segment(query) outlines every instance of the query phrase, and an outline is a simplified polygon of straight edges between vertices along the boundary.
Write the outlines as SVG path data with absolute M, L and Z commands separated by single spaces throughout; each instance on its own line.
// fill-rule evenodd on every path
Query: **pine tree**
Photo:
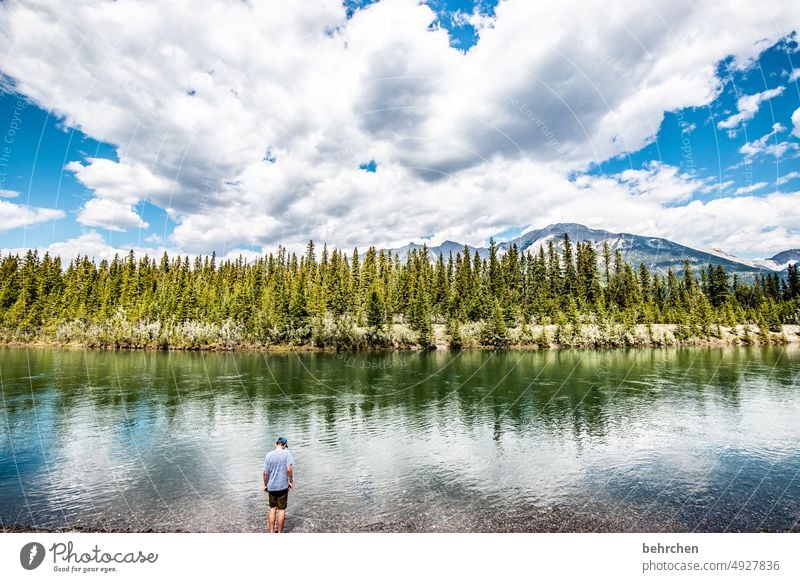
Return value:
M 429 257 L 427 246 L 411 251 L 404 262 L 397 253 L 369 248 L 362 258 L 356 248 L 351 256 L 324 246 L 319 259 L 312 240 L 300 256 L 281 248 L 250 263 L 241 257 L 219 262 L 215 254 L 202 257 L 136 256 L 133 252 L 97 263 L 81 255 L 62 268 L 60 259 L 31 250 L 21 255 L 0 255 L 0 338 L 20 342 L 63 337 L 62 329 L 84 329 L 88 323 L 105 330 L 93 345 L 141 345 L 142 341 L 186 347 L 222 345 L 232 325 L 243 334 L 238 340 L 249 344 L 298 343 L 351 348 L 387 338 L 386 329 L 395 320 L 409 322 L 423 347 L 433 346 L 433 322 L 445 322 L 450 343 L 462 342 L 460 324 L 465 321 L 481 322 L 480 340 L 490 345 L 507 346 L 509 327 L 522 323 L 521 337 L 534 342 L 529 324 L 561 323 L 558 340 L 573 344 L 581 340 L 580 323 L 594 320 L 602 334 L 614 341 L 612 325 L 622 323 L 633 338 L 636 324 L 677 323 L 675 336 L 682 341 L 697 336 L 720 335 L 720 324 L 758 323 L 764 341 L 784 324 L 800 321 L 800 286 L 796 265 L 790 265 L 785 276 L 758 274 L 751 280 L 729 275 L 720 264 L 698 269 L 700 284 L 688 260 L 679 276 L 669 269 L 665 276 L 641 263 L 635 270 L 616 249 L 612 259 L 608 244 L 603 245 L 604 278 L 599 272 L 597 252 L 589 242 L 572 243 L 565 235 L 561 255 L 553 242 L 535 252 L 522 252 L 513 244 L 502 254 L 492 240 L 487 258 L 467 247 L 454 255 Z M 156 337 L 130 330 L 156 323 Z
M 509 338 L 504 316 L 498 299 L 496 297 L 493 301 L 489 319 L 483 325 L 481 331 L 481 342 L 483 345 L 497 347 L 506 347 L 509 343 Z
M 798 265 L 797 263 L 789 265 L 787 269 L 787 288 L 786 299 L 790 300 L 800 297 L 800 277 L 798 277 Z
M 435 343 L 431 319 L 431 310 L 428 298 L 426 292 L 420 292 L 415 299 L 414 316 L 415 323 L 414 328 L 417 332 L 417 342 L 422 349 L 435 349 Z
M 368 289 L 365 308 L 367 325 L 374 331 L 383 331 L 385 323 L 385 310 L 381 285 L 379 282 L 373 282 Z
M 463 340 L 459 323 L 456 319 L 451 318 L 447 320 L 446 331 L 450 349 L 459 350 L 463 347 Z
M 563 252 L 563 261 L 564 265 L 563 276 L 564 285 L 563 290 L 565 300 L 569 301 L 570 297 L 573 301 L 576 297 L 577 287 L 577 276 L 576 267 L 573 261 L 573 247 L 569 235 L 565 231 L 563 238 L 564 251 Z

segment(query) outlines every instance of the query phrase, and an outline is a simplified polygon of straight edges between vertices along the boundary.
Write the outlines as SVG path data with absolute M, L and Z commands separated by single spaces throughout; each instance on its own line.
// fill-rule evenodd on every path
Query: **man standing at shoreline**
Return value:
M 289 490 L 293 489 L 293 458 L 291 453 L 288 449 L 287 437 L 279 436 L 275 444 L 275 449 L 266 454 L 263 472 L 264 490 L 268 492 L 269 502 L 269 533 L 274 533 L 277 517 L 278 533 L 283 533 L 285 514 L 285 510 L 287 506 Z

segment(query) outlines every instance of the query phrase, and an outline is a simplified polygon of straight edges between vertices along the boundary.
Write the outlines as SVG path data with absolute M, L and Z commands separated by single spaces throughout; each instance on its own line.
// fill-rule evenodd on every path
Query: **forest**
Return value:
M 758 274 L 749 282 L 728 274 L 722 266 L 685 266 L 677 273 L 626 263 L 619 250 L 612 252 L 607 245 L 598 251 L 589 242 L 574 244 L 566 234 L 560 243 L 523 253 L 514 246 L 500 256 L 493 240 L 484 259 L 467 247 L 456 253 L 431 259 L 426 247 L 412 250 L 403 261 L 398 254 L 370 247 L 366 252 L 319 249 L 311 240 L 301 255 L 281 248 L 256 260 L 218 260 L 216 256 L 153 258 L 132 253 L 96 263 L 84 255 L 63 266 L 60 258 L 30 250 L 24 256 L 0 255 L 0 343 L 79 345 L 113 348 L 204 349 L 316 348 L 329 349 L 507 347 L 670 345 L 716 339 L 739 344 L 788 341 L 783 325 L 800 323 L 800 286 L 796 264 L 782 278 L 774 273 Z

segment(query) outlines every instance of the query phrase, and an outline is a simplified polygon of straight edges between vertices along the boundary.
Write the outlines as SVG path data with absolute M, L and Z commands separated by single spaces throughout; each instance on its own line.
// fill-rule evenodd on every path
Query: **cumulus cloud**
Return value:
M 800 137 L 800 107 L 794 111 L 791 118 L 793 125 L 792 134 L 796 137 Z
M 785 88 L 782 86 L 754 94 L 741 96 L 737 101 L 737 107 L 739 112 L 719 122 L 717 126 L 721 129 L 731 129 L 735 128 L 744 121 L 752 119 L 758 111 L 762 102 L 766 101 L 782 94 Z
M 507 227 L 540 220 L 570 220 L 679 238 L 685 233 L 670 217 L 677 207 L 689 214 L 705 209 L 692 201 L 693 192 L 709 185 L 670 166 L 656 164 L 610 177 L 585 176 L 590 164 L 640 149 L 654 139 L 666 111 L 708 105 L 722 90 L 716 64 L 731 55 L 735 67 L 747 68 L 762 49 L 783 37 L 800 18 L 797 2 L 774 3 L 768 11 L 753 11 L 746 0 L 727 2 L 675 0 L 604 5 L 572 1 L 546 4 L 507 0 L 498 4 L 494 18 L 462 17 L 479 28 L 480 42 L 465 53 L 452 48 L 446 31 L 433 25 L 436 13 L 416 0 L 383 0 L 358 11 L 349 20 L 339 0 L 307 0 L 301 10 L 290 0 L 252 3 L 208 2 L 199 10 L 189 1 L 154 3 L 131 0 L 112 3 L 46 1 L 5 3 L 0 11 L 0 37 L 9 49 L 2 65 L 18 91 L 63 118 L 63 124 L 116 147 L 118 160 L 68 160 L 67 169 L 92 192 L 77 214 L 83 225 L 120 231 L 148 226 L 135 209 L 144 200 L 165 210 L 177 224 L 164 243 L 191 253 L 244 245 L 302 244 L 308 237 L 342 246 L 405 243 L 423 233 L 475 243 Z M 729 228 L 703 213 L 706 233 Z M 378 163 L 375 173 L 358 170 L 369 159 Z M 738 115 L 746 115 L 753 103 L 741 102 Z
M 76 161 L 69 162 L 66 166 L 67 170 L 73 172 L 82 183 L 93 190 L 94 197 L 86 202 L 80 210 L 77 217 L 78 222 L 88 226 L 102 227 L 116 231 L 122 231 L 132 228 L 147 228 L 148 224 L 138 214 L 133 207 L 141 200 L 166 199 L 174 183 L 168 179 L 155 175 L 147 168 L 140 164 L 113 161 L 107 159 L 89 158 L 86 165 Z M 169 208 L 168 201 L 165 208 Z
M 490 236 L 519 222 L 519 216 L 534 217 L 530 224 L 531 230 L 560 222 L 576 222 L 617 232 L 628 232 L 666 238 L 697 248 L 719 246 L 727 251 L 751 258 L 770 256 L 778 250 L 796 246 L 800 240 L 796 233 L 797 207 L 800 202 L 800 192 L 761 196 L 719 196 L 710 201 L 694 195 L 704 193 L 708 186 L 704 181 L 685 176 L 676 167 L 664 164 L 651 164 L 643 169 L 610 175 L 581 175 L 567 182 L 553 169 L 529 175 L 524 161 L 506 162 L 485 172 L 470 170 L 459 174 L 456 191 L 450 191 L 442 184 L 434 184 L 429 208 L 439 203 L 453 205 L 454 218 L 452 227 L 435 235 L 427 244 L 438 244 L 447 239 L 481 244 Z M 492 200 L 499 208 L 493 213 L 479 212 L 486 207 L 479 198 L 487 187 L 509 192 L 506 197 Z M 395 241 L 392 246 L 423 241 L 409 229 L 409 236 Z M 422 225 L 429 229 L 434 218 Z
M 687 240 L 691 240 L 697 248 L 718 246 L 733 254 L 749 258 L 770 256 L 778 250 L 796 247 L 798 242 L 796 231 L 797 219 L 797 209 L 800 204 L 800 192 L 787 193 L 774 193 L 764 196 L 744 196 L 719 198 L 706 202 L 696 200 L 687 205 L 667 209 L 663 225 L 671 224 Z M 752 219 L 758 215 L 758 222 Z
M 130 228 L 148 228 L 148 223 L 144 222 L 131 205 L 124 203 L 98 197 L 90 200 L 83 206 L 77 220 L 86 225 L 103 227 L 115 231 L 124 231 Z
M 687 174 L 679 174 L 678 168 L 657 162 L 652 162 L 644 168 L 639 170 L 626 170 L 618 175 L 619 181 L 629 188 L 631 195 L 662 203 L 673 203 L 682 202 L 690 199 L 693 193 L 704 186 L 703 182 Z
M 74 238 L 54 243 L 39 249 L 40 255 L 48 251 L 51 255 L 60 256 L 65 262 L 78 257 L 87 256 L 97 261 L 106 260 L 111 260 L 115 255 L 124 256 L 128 251 L 124 249 L 115 248 L 107 243 L 102 235 L 94 230 Z
M 11 190 L 5 189 L 0 189 L 0 198 L 15 198 L 19 196 L 19 192 Z
M 164 246 L 154 239 L 147 242 L 153 243 L 149 246 L 136 245 L 130 246 L 122 246 L 109 243 L 103 234 L 95 230 L 90 230 L 79 236 L 37 247 L 40 256 L 47 252 L 52 256 L 60 256 L 63 265 L 76 258 L 85 256 L 94 261 L 111 260 L 116 256 L 123 258 L 132 250 L 138 257 L 148 256 L 152 258 L 159 258 L 165 253 L 170 257 L 187 257 L 191 260 L 200 255 L 191 253 L 183 253 L 177 249 Z M 234 260 L 241 257 L 248 261 L 256 260 L 262 254 L 247 250 L 234 249 L 227 253 L 217 255 L 219 260 Z M 23 256 L 28 251 L 27 247 L 3 249 L 4 254 Z
M 56 209 L 33 207 L 25 205 L 13 203 L 6 200 L 0 200 L 0 232 L 4 232 L 13 229 L 32 225 L 50 220 L 61 218 L 65 216 L 64 212 Z

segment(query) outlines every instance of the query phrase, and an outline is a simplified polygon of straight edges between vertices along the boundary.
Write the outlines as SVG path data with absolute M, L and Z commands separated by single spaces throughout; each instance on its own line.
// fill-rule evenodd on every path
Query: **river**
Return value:
M 286 531 L 783 531 L 797 528 L 800 518 L 800 351 L 794 346 L 665 349 L 263 354 L 257 353 L 148 352 L 29 348 L 0 348 L 0 525 L 54 529 L 75 528 L 104 531 L 265 531 L 266 498 L 261 486 L 262 459 L 278 435 L 286 435 L 295 460 L 296 490 L 290 494 Z

